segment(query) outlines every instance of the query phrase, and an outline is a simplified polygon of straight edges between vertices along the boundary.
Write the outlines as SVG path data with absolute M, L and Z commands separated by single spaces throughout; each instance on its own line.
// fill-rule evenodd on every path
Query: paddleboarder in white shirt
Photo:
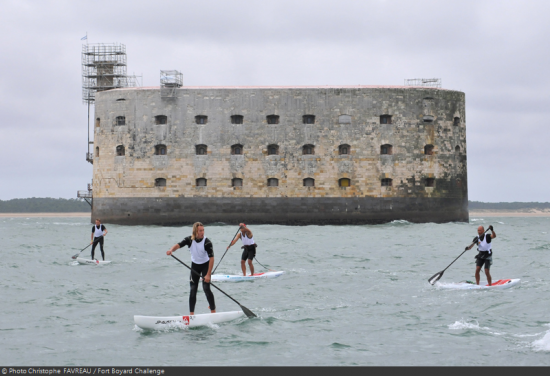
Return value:
M 94 255 L 95 249 L 98 243 L 100 244 L 100 248 L 103 260 L 105 262 L 105 255 L 103 247 L 104 241 L 104 237 L 108 232 L 105 226 L 101 224 L 100 219 L 96 219 L 95 226 L 92 227 L 91 242 L 90 244 L 94 243 L 93 244 L 91 252 L 91 259 L 94 260 Z
M 191 254 L 192 266 L 191 266 L 189 303 L 190 315 L 194 315 L 198 285 L 200 279 L 199 274 L 202 278 L 203 282 L 202 286 L 209 304 L 211 313 L 216 313 L 214 296 L 210 288 L 211 273 L 214 263 L 213 245 L 209 239 L 204 237 L 204 224 L 197 222 L 193 224 L 192 236 L 187 237 L 181 242 L 176 244 L 169 250 L 165 253 L 169 256 L 178 249 L 184 246 L 188 246 Z
M 257 244 L 254 241 L 252 232 L 248 229 L 244 223 L 239 223 L 241 233 L 236 236 L 228 247 L 227 250 L 236 243 L 240 238 L 243 244 L 242 248 L 244 249 L 241 258 L 241 268 L 244 276 L 246 276 L 246 260 L 248 260 L 248 263 L 251 273 L 250 275 L 254 275 L 254 271 L 253 260 L 255 256 Z
M 491 240 L 497 237 L 491 224 L 488 229 L 491 230 L 491 234 L 485 234 L 484 226 L 479 226 L 477 231 L 479 235 L 475 237 L 471 246 L 466 249 L 470 249 L 477 244 L 479 253 L 476 257 L 476 269 L 475 273 L 476 283 L 478 286 L 480 282 L 480 271 L 482 266 L 485 265 L 484 270 L 487 277 L 488 286 L 492 286 L 492 278 L 489 271 L 492 264 L 492 254 L 493 256 Z

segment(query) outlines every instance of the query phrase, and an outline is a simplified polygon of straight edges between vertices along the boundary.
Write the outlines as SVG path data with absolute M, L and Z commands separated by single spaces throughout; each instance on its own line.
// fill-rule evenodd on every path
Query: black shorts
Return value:
M 485 269 L 489 270 L 491 265 L 492 265 L 492 255 L 484 259 L 477 258 L 476 261 L 476 265 L 477 267 L 481 267 L 484 266 L 484 270 Z
M 241 257 L 242 261 L 246 261 L 247 259 L 251 260 L 254 259 L 256 252 L 255 247 L 245 247 Z

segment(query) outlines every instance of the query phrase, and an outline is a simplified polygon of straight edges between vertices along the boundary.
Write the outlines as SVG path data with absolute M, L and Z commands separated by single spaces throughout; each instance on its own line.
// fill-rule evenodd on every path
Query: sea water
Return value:
M 0 218 L 0 364 L 85 366 L 102 365 L 343 365 L 550 365 L 550 218 L 493 218 L 475 217 L 468 223 L 416 224 L 400 221 L 375 226 L 250 226 L 258 246 L 256 259 L 268 268 L 287 272 L 280 278 L 237 283 L 218 283 L 219 287 L 259 316 L 200 328 L 175 327 L 161 331 L 144 331 L 134 326 L 133 315 L 167 316 L 188 314 L 189 270 L 165 253 L 169 248 L 190 234 L 192 227 L 124 226 L 105 224 L 109 232 L 105 239 L 106 258 L 113 263 L 104 266 L 80 265 L 71 257 L 90 242 L 91 225 L 88 218 Z M 478 226 L 494 225 L 497 237 L 493 242 L 494 254 L 491 272 L 494 279 L 521 278 L 521 285 L 507 290 L 458 291 L 439 289 L 428 284 L 428 278 L 445 268 L 470 244 Z M 472 249 L 459 258 L 443 275 L 441 282 L 474 280 L 476 250 Z M 235 225 L 206 225 L 205 234 L 213 243 L 217 263 L 237 229 Z M 241 248 L 236 244 L 226 255 L 217 273 L 240 273 Z M 218 312 L 239 310 L 239 306 L 213 288 Z M 208 313 L 208 305 L 201 287 L 198 291 L 196 313 Z M 174 254 L 184 262 L 190 263 L 189 251 L 185 247 Z M 90 258 L 90 247 L 81 255 Z M 256 271 L 266 270 L 256 263 Z

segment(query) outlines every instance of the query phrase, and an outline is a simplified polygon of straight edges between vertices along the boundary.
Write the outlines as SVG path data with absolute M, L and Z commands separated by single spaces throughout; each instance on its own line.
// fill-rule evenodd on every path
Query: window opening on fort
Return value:
M 236 144 L 231 146 L 231 154 L 234 155 L 242 155 L 243 153 L 243 146 L 239 144 Z
M 459 153 L 460 151 L 460 146 L 458 145 L 456 145 L 455 150 L 456 153 Z
M 199 187 L 203 187 L 207 186 L 207 179 L 203 178 L 200 178 L 196 179 L 196 186 Z
M 349 187 L 351 184 L 350 179 L 346 178 L 343 178 L 339 179 L 339 186 L 342 187 Z
M 196 117 L 195 115 L 196 124 L 206 124 L 207 122 L 208 117 L 204 115 L 197 115 Z
M 164 178 L 159 178 L 155 179 L 155 187 L 166 187 L 166 179 Z
M 385 187 L 389 187 L 392 186 L 393 182 L 392 179 L 388 178 L 383 178 L 385 179 L 381 179 L 381 186 Z
M 117 116 L 116 119 L 116 125 L 118 126 L 122 126 L 126 124 L 125 120 L 125 116 Z
M 435 179 L 433 178 L 427 178 L 426 181 L 426 187 L 434 187 L 435 181 Z
M 430 123 L 434 121 L 434 116 L 430 115 L 424 115 L 423 120 L 426 123 Z
M 232 115 L 231 118 L 231 124 L 243 124 L 244 117 L 241 115 Z
M 96 147 L 95 150 L 95 157 L 99 157 L 99 151 L 100 151 L 99 147 Z
M 349 155 L 351 150 L 349 145 L 345 144 L 343 144 L 339 146 L 339 155 Z
M 302 154 L 305 155 L 314 155 L 315 153 L 315 149 L 314 145 L 308 144 L 310 145 L 304 145 L 302 148 Z
M 125 147 L 122 145 L 120 145 L 116 147 L 116 155 L 119 156 L 124 156 L 125 154 Z
M 155 124 L 158 125 L 163 124 L 167 124 L 167 116 L 163 115 L 157 115 L 159 116 L 155 116 Z
M 314 124 L 315 122 L 315 115 L 303 115 L 303 124 Z
M 124 101 L 127 99 L 123 98 L 120 98 L 115 101 Z
M 268 145 L 268 155 L 278 155 L 279 153 L 279 146 L 274 144 L 270 144 L 272 145 Z
M 167 153 L 167 149 L 165 145 L 156 145 L 155 148 L 155 155 L 166 155 Z
M 315 186 L 315 180 L 312 178 L 307 178 L 303 179 L 303 186 L 307 187 L 311 187 Z
M 433 149 L 434 151 L 434 146 L 430 144 L 426 145 L 425 144 L 424 150 L 424 154 L 427 155 L 432 155 L 434 154 Z
M 457 179 L 456 181 L 456 185 L 458 188 L 462 188 L 462 183 L 461 179 Z
M 242 187 L 243 183 L 243 180 L 240 178 L 236 178 L 232 179 L 232 186 L 235 187 Z
M 460 124 L 460 118 L 458 117 L 454 117 L 453 121 L 453 125 L 455 126 L 459 126 Z
M 196 145 L 196 155 L 207 155 L 207 146 L 202 144 L 200 145 Z
M 100 117 L 96 118 L 95 125 L 96 127 L 100 127 L 100 118 L 98 118 Z
M 276 178 L 269 178 L 267 182 L 268 187 L 277 187 L 278 185 L 278 179 Z
M 392 116 L 390 115 L 381 115 L 380 118 L 380 124 L 392 124 Z
M 380 154 L 385 155 L 392 155 L 393 151 L 393 149 L 392 145 L 389 144 L 385 144 L 381 146 L 380 150 Z
M 279 115 L 269 115 L 265 118 L 267 119 L 267 124 L 279 124 Z

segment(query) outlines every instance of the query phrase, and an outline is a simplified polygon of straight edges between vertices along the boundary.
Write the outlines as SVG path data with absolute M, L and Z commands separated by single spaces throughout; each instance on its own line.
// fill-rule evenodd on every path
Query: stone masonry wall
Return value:
M 242 198 L 313 198 L 308 203 L 312 211 L 325 200 L 339 198 L 369 198 L 383 200 L 391 199 L 402 202 L 439 200 L 448 204 L 430 206 L 436 211 L 451 204 L 452 213 L 438 214 L 445 221 L 467 221 L 467 195 L 465 97 L 463 92 L 426 88 L 387 87 L 243 88 L 178 88 L 175 98 L 161 98 L 159 88 L 142 88 L 120 89 L 98 93 L 95 106 L 96 125 L 94 135 L 93 215 L 123 223 L 147 223 L 150 213 L 171 211 L 162 203 L 155 210 L 155 199 L 176 199 L 189 205 L 196 203 L 218 205 L 214 212 L 224 213 L 223 201 L 232 207 L 230 197 L 243 204 Z M 403 206 L 390 220 L 412 216 L 407 211 L 424 211 L 431 205 L 423 204 L 424 208 Z M 285 215 L 275 223 L 292 223 L 292 210 L 283 204 Z M 117 207 L 116 200 L 124 197 L 129 205 L 114 212 L 108 206 Z M 261 219 L 262 203 L 256 208 L 247 206 L 247 211 Z M 243 145 L 243 155 L 231 155 L 231 145 Z M 155 155 L 155 145 L 167 145 L 167 155 Z M 302 147 L 309 144 L 315 147 L 314 155 L 302 155 Z M 140 198 L 151 208 L 140 215 L 137 206 Z M 392 146 L 392 155 L 381 155 L 380 148 L 384 143 Z M 208 147 L 207 155 L 196 155 L 196 144 Z M 339 145 L 350 145 L 351 154 L 339 155 Z M 231 115 L 243 115 L 243 124 L 231 124 Z M 267 124 L 267 115 L 279 115 L 279 124 Z M 315 115 L 315 124 L 303 124 L 303 115 Z M 278 155 L 268 155 L 267 147 L 272 144 L 278 145 Z M 315 178 L 315 187 L 304 187 L 304 178 Z M 207 124 L 196 124 L 196 115 L 208 116 Z M 155 116 L 167 116 L 167 124 L 155 124 Z M 343 178 L 351 179 L 350 187 L 340 187 L 338 181 Z M 278 187 L 267 187 L 268 178 L 278 178 Z M 116 148 L 119 144 L 125 147 L 125 156 L 116 156 Z M 381 124 L 381 115 L 391 115 L 391 124 Z M 198 178 L 207 178 L 207 187 L 195 186 Z M 232 187 L 232 178 L 242 178 L 242 187 Z M 166 179 L 166 187 L 155 187 L 156 178 Z M 434 146 L 432 156 L 424 153 L 426 144 Z M 125 116 L 125 125 L 116 125 L 117 116 Z M 300 224 L 318 223 L 312 214 L 311 221 L 301 219 Z M 392 179 L 392 186 L 382 186 L 381 180 Z M 367 216 L 376 219 L 376 209 Z M 328 214 L 322 223 L 332 223 Z M 428 179 L 433 179 L 433 187 L 428 187 Z M 166 224 L 179 222 L 171 218 Z M 359 219 L 345 223 L 361 223 Z

